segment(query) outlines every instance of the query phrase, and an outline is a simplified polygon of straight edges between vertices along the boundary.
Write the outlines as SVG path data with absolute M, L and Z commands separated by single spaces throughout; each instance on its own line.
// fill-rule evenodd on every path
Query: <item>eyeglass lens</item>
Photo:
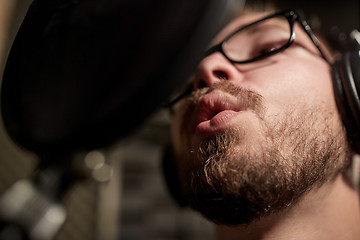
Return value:
M 284 47 L 290 41 L 291 35 L 291 31 L 290 24 L 285 16 L 277 16 L 259 22 L 248 26 L 233 35 L 227 40 L 225 42 L 223 46 L 223 51 L 227 57 L 234 61 L 245 61 L 253 59 L 262 56 L 267 55 Z

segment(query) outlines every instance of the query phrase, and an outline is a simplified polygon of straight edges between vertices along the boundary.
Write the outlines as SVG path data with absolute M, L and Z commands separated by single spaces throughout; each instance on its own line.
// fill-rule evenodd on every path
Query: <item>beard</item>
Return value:
M 259 112 L 258 116 L 261 133 L 255 143 L 247 144 L 246 139 L 246 129 L 233 129 L 222 132 L 200 143 L 198 150 L 186 156 L 187 160 L 180 157 L 179 166 L 179 175 L 184 196 L 190 206 L 208 219 L 216 223 L 230 225 L 249 224 L 255 221 L 293 206 L 309 191 L 333 179 L 347 167 L 346 155 L 348 150 L 345 131 L 335 113 L 319 108 L 305 105 L 287 108 L 290 110 L 266 120 Z M 262 98 L 257 95 L 254 109 L 264 109 L 258 99 Z M 249 102 L 255 93 L 251 92 L 249 96 Z M 241 88 L 241 92 L 247 91 Z

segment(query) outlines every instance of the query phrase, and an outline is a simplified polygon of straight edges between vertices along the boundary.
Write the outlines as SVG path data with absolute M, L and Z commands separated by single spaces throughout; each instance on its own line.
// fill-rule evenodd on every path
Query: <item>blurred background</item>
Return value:
M 165 239 L 214 239 L 214 233 L 211 223 L 189 209 L 180 209 L 169 195 L 166 188 L 161 171 L 161 157 L 164 151 L 164 146 L 169 142 L 169 113 L 165 110 L 157 110 L 131 135 L 106 148 L 80 154 L 91 162 L 102 162 L 108 168 L 102 168 L 100 172 L 89 167 L 93 174 L 93 178 L 89 180 L 79 181 L 67 192 L 64 198 L 64 205 L 67 211 L 68 215 L 61 229 L 56 235 L 55 239 L 79 240 L 152 239 L 156 240 Z M 30 178 L 36 171 L 36 167 L 39 162 L 38 156 L 15 145 L 7 135 L 2 121 L 0 121 L 0 196 L 15 183 L 22 179 Z M 343 1 L 298 1 L 298 6 L 304 9 L 314 22 L 319 21 L 319 15 L 328 26 L 338 25 L 343 29 L 348 31 L 359 26 L 359 2 L 355 0 Z M 0 76 L 2 76 L 12 42 L 31 2 L 30 0 L 0 0 Z M 16 226 L 6 226 L 0 230 L 0 240 L 13 236 L 13 240 L 22 239 Z M 283 8 L 292 8 L 293 1 L 274 1 Z

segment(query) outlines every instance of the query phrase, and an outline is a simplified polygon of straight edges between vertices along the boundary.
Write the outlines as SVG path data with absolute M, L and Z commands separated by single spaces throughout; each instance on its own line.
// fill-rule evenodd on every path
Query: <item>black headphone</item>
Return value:
M 340 48 L 342 53 L 332 66 L 332 75 L 334 94 L 335 99 L 339 113 L 347 131 L 348 139 L 354 151 L 360 154 L 360 34 L 357 30 L 353 30 L 347 38 L 339 40 L 339 32 L 336 33 L 336 37 L 333 33 L 328 36 L 331 45 L 336 45 L 335 48 Z M 183 207 L 187 205 L 186 201 L 182 194 L 181 186 L 179 181 L 175 158 L 173 152 L 172 146 L 170 145 L 165 148 L 162 164 L 163 173 L 165 181 L 171 195 L 179 206 Z
M 346 38 L 346 50 L 343 51 L 339 59 L 335 61 L 332 67 L 332 76 L 334 92 L 334 95 L 339 112 L 347 131 L 349 141 L 354 150 L 359 153 L 360 151 L 360 78 L 360 34 L 356 29 L 350 33 L 349 38 Z

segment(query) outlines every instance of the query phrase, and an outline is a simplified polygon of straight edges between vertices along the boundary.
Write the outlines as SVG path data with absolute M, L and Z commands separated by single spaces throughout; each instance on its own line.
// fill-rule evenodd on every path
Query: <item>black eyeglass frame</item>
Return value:
M 319 45 L 319 42 L 313 33 L 311 28 L 307 22 L 294 10 L 287 10 L 272 14 L 266 17 L 246 25 L 241 27 L 226 37 L 223 41 L 207 50 L 205 53 L 204 58 L 216 52 L 220 52 L 229 61 L 236 64 L 243 64 L 252 62 L 260 60 L 267 57 L 271 56 L 284 50 L 291 46 L 294 41 L 295 37 L 294 27 L 296 21 L 300 24 L 320 53 L 323 58 L 329 63 L 330 63 L 321 49 Z M 266 20 L 277 17 L 279 16 L 283 16 L 287 19 L 290 26 L 290 37 L 287 43 L 281 47 L 277 49 L 269 51 L 263 54 L 247 60 L 242 61 L 238 61 L 234 60 L 227 56 L 224 50 L 224 46 L 233 36 L 247 28 Z
M 330 60 L 326 57 L 324 53 L 319 44 L 319 42 L 315 35 L 314 35 L 310 26 L 295 10 L 287 10 L 285 11 L 277 12 L 273 14 L 267 16 L 263 18 L 239 28 L 226 37 L 223 41 L 217 44 L 206 51 L 203 58 L 205 58 L 210 55 L 216 52 L 220 52 L 226 59 L 232 63 L 237 64 L 244 64 L 253 62 L 258 61 L 276 54 L 286 49 L 291 46 L 294 41 L 295 37 L 295 33 L 294 28 L 296 22 L 298 22 L 320 53 L 322 57 L 327 63 L 331 64 Z M 290 26 L 290 37 L 287 43 L 283 46 L 277 49 L 269 51 L 263 54 L 244 61 L 238 61 L 234 60 L 227 56 L 223 49 L 226 42 L 239 32 L 245 29 L 268 19 L 277 17 L 279 16 L 283 16 L 287 19 Z M 170 107 L 179 101 L 184 97 L 189 94 L 193 91 L 192 86 L 185 89 L 185 91 L 175 98 L 169 102 L 164 105 L 164 107 Z

